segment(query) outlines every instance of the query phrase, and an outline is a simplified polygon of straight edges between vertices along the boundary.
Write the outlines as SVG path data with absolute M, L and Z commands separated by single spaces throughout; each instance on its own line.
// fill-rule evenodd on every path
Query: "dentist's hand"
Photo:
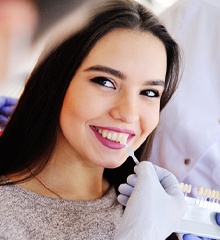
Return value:
M 186 212 L 187 206 L 184 196 L 179 186 L 179 183 L 173 174 L 162 168 L 154 166 L 150 162 L 144 161 L 135 167 L 135 171 L 136 175 L 132 175 L 128 177 L 129 184 L 122 184 L 119 188 L 120 194 L 118 198 L 119 202 L 127 206 L 126 207 L 119 228 L 116 235 L 116 240 L 132 240 L 136 239 L 141 240 L 147 240 L 151 239 L 158 240 L 163 240 L 169 236 L 173 232 L 174 232 Z
M 3 129 L 6 125 L 8 121 L 8 119 L 12 113 L 13 110 L 17 102 L 17 99 L 9 97 L 1 96 L 0 97 L 0 129 Z
M 184 236 L 183 234 L 183 240 L 215 240 L 213 239 L 200 237 L 193 235 L 189 234 L 185 234 Z M 220 213 L 217 213 L 216 216 L 216 221 L 219 226 L 220 224 Z

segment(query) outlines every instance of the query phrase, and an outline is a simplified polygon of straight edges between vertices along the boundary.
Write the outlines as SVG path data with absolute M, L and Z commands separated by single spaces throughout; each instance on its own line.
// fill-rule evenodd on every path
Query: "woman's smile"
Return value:
M 133 131 L 131 130 L 121 130 L 117 128 L 109 127 L 104 127 L 90 126 L 96 137 L 103 145 L 109 148 L 116 149 L 120 149 L 124 147 L 125 145 L 121 143 L 124 142 L 128 143 L 135 135 Z

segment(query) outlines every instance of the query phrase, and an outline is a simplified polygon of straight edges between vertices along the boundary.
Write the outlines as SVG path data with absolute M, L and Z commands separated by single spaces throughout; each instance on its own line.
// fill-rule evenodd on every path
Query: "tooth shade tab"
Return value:
M 180 183 L 180 187 L 182 191 L 185 195 L 185 196 L 190 193 L 191 193 L 192 187 L 192 186 L 193 185 L 189 184 Z
M 123 135 L 121 138 L 120 143 L 124 145 L 126 145 L 127 141 L 127 136 Z

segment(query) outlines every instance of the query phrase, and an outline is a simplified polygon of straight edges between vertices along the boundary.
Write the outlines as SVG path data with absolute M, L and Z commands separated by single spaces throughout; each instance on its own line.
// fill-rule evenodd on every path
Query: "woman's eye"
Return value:
M 95 83 L 96 83 L 108 88 L 116 89 L 115 86 L 112 81 L 107 78 L 103 77 L 97 77 L 90 80 Z
M 143 90 L 145 91 L 141 91 L 140 94 L 140 95 L 144 95 L 151 98 L 156 98 L 160 96 L 159 92 L 156 90 Z

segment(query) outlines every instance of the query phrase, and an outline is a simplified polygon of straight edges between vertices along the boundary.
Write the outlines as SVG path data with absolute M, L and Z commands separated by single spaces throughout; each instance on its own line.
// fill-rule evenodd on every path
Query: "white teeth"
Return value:
M 119 142 L 120 142 L 123 135 L 124 134 L 121 133 L 117 134 L 117 138 L 116 141 Z
M 100 134 L 102 135 L 102 137 L 106 138 L 108 134 L 108 131 L 104 130 L 103 131 L 102 130 Z
M 117 139 L 117 133 L 113 132 L 111 140 L 116 141 Z
M 111 140 L 112 136 L 111 132 L 108 132 L 107 137 L 107 139 Z
M 100 135 L 104 138 L 106 138 L 112 141 L 119 142 L 122 144 L 126 144 L 128 136 L 130 135 L 125 133 L 121 133 L 105 130 L 99 129 L 98 131 Z

